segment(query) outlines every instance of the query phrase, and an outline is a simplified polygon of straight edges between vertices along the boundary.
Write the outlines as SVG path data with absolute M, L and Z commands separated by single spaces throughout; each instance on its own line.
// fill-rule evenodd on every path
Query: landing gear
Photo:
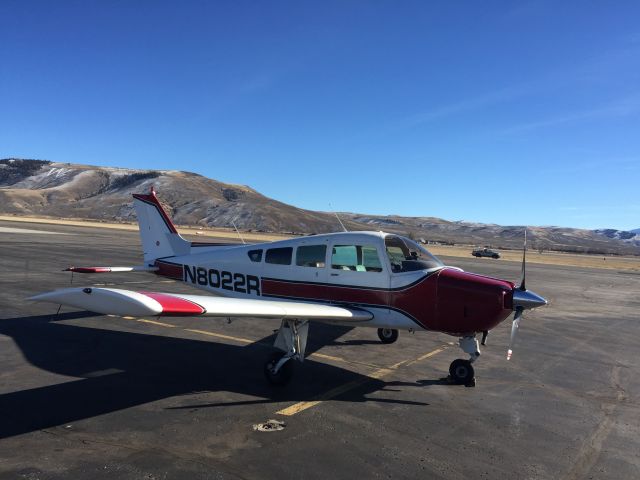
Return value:
M 294 367 L 293 360 L 303 361 L 306 345 L 309 325 L 308 321 L 290 320 L 283 320 L 274 343 L 274 346 L 281 351 L 272 354 L 264 366 L 264 374 L 271 385 L 280 386 L 287 384 L 290 380 L 293 374 Z
M 449 372 L 451 380 L 455 383 L 467 385 L 473 382 L 475 385 L 475 376 L 474 369 L 470 361 L 462 359 L 455 359 L 451 364 L 449 368 Z
M 397 329 L 379 328 L 377 331 L 378 336 L 382 343 L 387 344 L 391 344 L 398 340 L 399 334 Z
M 480 354 L 478 342 L 474 335 L 472 336 L 466 336 L 459 339 L 459 344 L 463 351 L 469 354 L 470 356 L 469 360 L 459 359 L 453 361 L 449 368 L 450 380 L 455 383 L 471 387 L 475 386 L 475 375 L 472 363 L 476 361 Z
M 270 384 L 277 386 L 281 386 L 287 384 L 293 376 L 294 370 L 294 365 L 290 358 L 288 358 L 280 352 L 273 352 L 264 366 L 264 374 Z M 276 367 L 282 359 L 283 363 L 276 369 Z

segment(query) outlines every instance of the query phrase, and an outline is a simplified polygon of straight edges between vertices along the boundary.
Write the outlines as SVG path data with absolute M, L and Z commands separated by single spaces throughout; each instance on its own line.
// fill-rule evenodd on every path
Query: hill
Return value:
M 307 234 L 340 230 L 340 226 L 334 214 L 301 209 L 266 197 L 248 186 L 227 184 L 197 174 L 181 171 L 125 169 L 21 159 L 2 159 L 0 163 L 0 214 L 68 218 L 92 219 L 121 222 L 135 222 L 135 214 L 131 200 L 131 193 L 148 191 L 154 184 L 161 200 L 177 224 L 216 227 L 231 227 L 232 221 L 242 230 Z M 369 215 L 342 212 L 341 217 L 348 230 L 384 230 L 436 242 L 491 246 L 501 248 L 521 248 L 523 226 L 504 226 L 466 222 L 454 222 L 432 217 L 412 217 Z M 640 254 L 640 235 L 612 230 L 595 231 L 555 227 L 529 227 L 530 246 L 537 249 L 598 253 Z

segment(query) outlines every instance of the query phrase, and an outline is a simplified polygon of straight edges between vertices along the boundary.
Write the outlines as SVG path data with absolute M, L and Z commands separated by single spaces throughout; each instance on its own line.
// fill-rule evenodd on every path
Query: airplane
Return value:
M 504 280 L 467 272 L 459 268 L 447 266 L 418 243 L 397 234 L 369 231 L 320 234 L 272 242 L 253 244 L 191 242 L 182 238 L 159 201 L 153 186 L 148 194 L 133 194 L 143 252 L 143 265 L 126 267 L 70 267 L 65 270 L 78 273 L 145 272 L 175 280 L 205 291 L 209 295 L 196 295 L 126 290 L 114 288 L 72 287 L 36 295 L 30 300 L 50 302 L 109 315 L 139 317 L 154 316 L 207 317 L 273 319 L 282 320 L 274 342 L 275 351 L 264 364 L 264 375 L 272 385 L 286 385 L 293 375 L 295 361 L 304 362 L 310 320 L 343 326 L 376 328 L 381 343 L 392 344 L 398 339 L 399 331 L 442 332 L 459 338 L 459 346 L 470 358 L 454 360 L 450 365 L 448 378 L 452 383 L 476 386 L 474 365 L 480 355 L 478 334 L 482 333 L 481 345 L 486 345 L 487 333 L 514 313 L 507 359 L 511 358 L 517 331 L 524 311 L 548 304 L 544 298 L 525 287 L 526 228 L 520 285 Z

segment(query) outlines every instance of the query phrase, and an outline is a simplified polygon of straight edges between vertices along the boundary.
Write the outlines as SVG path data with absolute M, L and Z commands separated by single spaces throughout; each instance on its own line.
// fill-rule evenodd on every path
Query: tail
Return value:
M 191 244 L 179 235 L 171 220 L 160 204 L 152 187 L 149 194 L 133 194 L 134 200 L 134 205 L 137 214 L 145 264 L 152 264 L 155 260 L 160 258 L 184 255 L 189 253 Z

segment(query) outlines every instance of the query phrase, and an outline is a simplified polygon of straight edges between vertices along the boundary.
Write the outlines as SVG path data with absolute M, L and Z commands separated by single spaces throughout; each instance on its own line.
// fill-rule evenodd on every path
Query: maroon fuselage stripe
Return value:
M 155 273 L 158 275 L 170 278 L 177 280 L 183 280 L 183 266 L 178 264 L 169 263 L 163 262 L 160 260 L 156 260 L 154 264 L 158 269 Z
M 315 300 L 392 309 L 405 315 L 426 329 L 449 333 L 457 336 L 491 329 L 512 314 L 511 303 L 513 284 L 505 281 L 450 269 L 444 269 L 402 289 L 381 290 L 324 284 L 308 284 L 275 279 L 262 279 L 262 295 L 293 299 Z
M 307 283 L 283 279 L 261 278 L 261 296 L 269 297 L 326 302 L 365 307 L 388 308 L 401 313 L 425 329 L 438 331 L 458 336 L 492 329 L 512 313 L 513 283 L 502 280 L 445 268 L 405 287 L 393 289 L 373 289 L 360 286 L 354 287 L 321 283 Z M 154 263 L 158 268 L 155 274 L 183 281 L 183 265 L 158 260 Z

